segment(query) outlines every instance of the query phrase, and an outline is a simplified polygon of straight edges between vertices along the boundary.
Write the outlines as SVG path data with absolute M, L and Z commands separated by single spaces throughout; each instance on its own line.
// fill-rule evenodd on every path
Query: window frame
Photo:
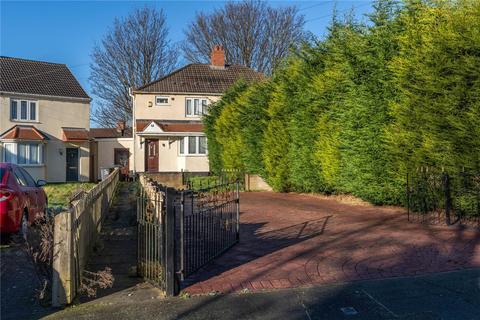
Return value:
M 192 135 L 190 136 L 185 136 L 181 137 L 178 141 L 178 155 L 181 156 L 207 156 L 208 154 L 208 146 L 207 137 L 203 135 Z M 195 138 L 195 153 L 190 153 L 190 138 Z M 205 153 L 200 153 L 200 138 L 205 138 Z M 183 153 L 182 150 L 182 144 L 183 146 Z
M 26 142 L 3 142 L 2 162 L 7 162 L 6 155 L 7 149 L 7 145 L 12 145 L 12 152 L 13 156 L 12 157 L 14 161 L 10 161 L 10 163 L 16 164 L 20 166 L 41 166 L 45 165 L 44 158 L 44 143 Z M 19 145 L 25 145 L 25 163 L 19 163 L 18 150 Z M 32 161 L 31 156 L 31 150 L 33 144 L 37 148 L 37 152 L 35 161 Z
M 170 105 L 170 98 L 166 96 L 155 96 L 155 105 L 158 106 L 165 106 Z M 167 99 L 167 102 L 163 102 L 159 103 L 157 100 L 158 99 Z
M 208 107 L 210 103 L 209 104 L 209 99 L 205 97 L 186 97 L 185 100 L 185 117 L 198 118 L 203 116 L 203 115 L 207 114 Z M 188 113 L 188 101 L 190 101 L 190 113 Z M 199 100 L 198 101 L 197 107 L 195 107 L 195 100 Z M 196 114 L 196 110 L 197 108 L 197 112 Z
M 17 98 L 10 98 L 9 113 L 10 120 L 14 122 L 39 122 L 39 104 L 38 100 L 33 100 Z M 22 117 L 22 102 L 26 102 L 26 117 L 24 120 Z M 13 102 L 17 103 L 16 104 L 16 113 L 14 118 L 13 114 Z M 31 114 L 32 116 L 32 106 L 33 104 L 34 110 L 35 119 L 32 119 Z

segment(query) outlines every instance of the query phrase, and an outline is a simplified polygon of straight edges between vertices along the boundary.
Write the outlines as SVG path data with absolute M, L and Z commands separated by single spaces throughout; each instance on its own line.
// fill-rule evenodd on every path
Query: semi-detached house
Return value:
M 209 166 L 207 152 L 207 139 L 203 131 L 202 116 L 208 112 L 209 105 L 221 98 L 222 94 L 237 81 L 242 79 L 248 82 L 260 80 L 264 78 L 263 74 L 241 65 L 225 65 L 225 53 L 222 46 L 218 45 L 212 49 L 210 64 L 189 64 L 164 77 L 138 88 L 132 92 L 134 109 L 133 120 L 134 154 L 135 172 L 178 172 L 182 171 L 199 172 L 209 172 Z
M 0 57 L 0 161 L 16 163 L 23 166 L 35 179 L 44 179 L 50 182 L 79 181 L 88 181 L 90 177 L 90 144 L 89 133 L 90 111 L 90 98 L 79 84 L 66 65 L 6 57 Z

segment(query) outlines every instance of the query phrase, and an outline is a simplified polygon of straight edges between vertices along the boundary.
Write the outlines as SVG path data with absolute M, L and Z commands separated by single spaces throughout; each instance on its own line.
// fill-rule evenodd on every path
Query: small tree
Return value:
M 90 80 L 94 95 L 98 97 L 96 108 L 92 118 L 99 124 L 105 126 L 113 126 L 118 120 L 130 120 L 132 113 L 132 105 L 129 93 L 129 87 L 139 87 L 152 81 L 170 72 L 176 67 L 177 57 L 176 51 L 168 38 L 168 30 L 164 13 L 153 8 L 145 7 L 141 9 L 137 9 L 124 19 L 116 19 L 111 30 L 106 34 L 101 43 L 95 46 L 92 53 L 91 73 Z

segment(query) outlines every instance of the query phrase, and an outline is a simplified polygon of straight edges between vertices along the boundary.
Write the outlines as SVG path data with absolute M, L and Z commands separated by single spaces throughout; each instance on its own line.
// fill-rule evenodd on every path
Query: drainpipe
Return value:
M 131 97 L 132 101 L 132 131 L 133 147 L 132 151 L 133 159 L 133 175 L 137 174 L 136 173 L 136 152 L 135 154 L 136 146 L 136 132 L 135 113 L 135 97 L 133 93 L 133 89 L 131 86 L 129 89 L 129 96 Z

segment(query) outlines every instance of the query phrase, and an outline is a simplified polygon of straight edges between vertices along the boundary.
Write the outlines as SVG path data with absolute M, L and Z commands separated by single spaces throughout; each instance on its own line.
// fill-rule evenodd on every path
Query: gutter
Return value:
M 40 98 L 57 100 L 75 102 L 79 102 L 90 103 L 92 100 L 92 98 L 84 98 L 76 97 L 60 96 L 48 95 L 36 94 L 26 93 L 16 92 L 0 91 L 0 96 L 5 96 L 17 98 Z

